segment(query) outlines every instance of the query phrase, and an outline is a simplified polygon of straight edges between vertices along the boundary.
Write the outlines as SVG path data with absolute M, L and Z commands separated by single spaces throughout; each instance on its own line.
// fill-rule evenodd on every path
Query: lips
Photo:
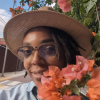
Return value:
M 39 75 L 43 75 L 43 72 L 38 72 L 34 73 L 33 71 L 34 74 Z
M 37 71 L 33 71 L 31 72 L 34 78 L 37 79 L 41 79 L 42 76 L 44 71 L 47 71 L 45 70 L 35 70 Z

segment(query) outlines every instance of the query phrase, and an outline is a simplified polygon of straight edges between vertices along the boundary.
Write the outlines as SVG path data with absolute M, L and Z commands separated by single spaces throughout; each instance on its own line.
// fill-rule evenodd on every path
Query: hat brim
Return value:
M 88 57 L 90 52 L 91 52 L 92 48 L 90 41 L 93 36 L 90 30 L 82 24 L 79 22 L 75 20 L 74 19 L 67 16 L 58 12 L 52 11 L 36 10 L 38 11 L 31 11 L 20 14 L 14 17 L 8 21 L 4 29 L 4 38 L 6 43 L 8 47 L 14 55 L 15 55 L 21 59 L 17 54 L 17 51 L 15 51 L 19 48 L 18 47 L 22 46 L 22 44 L 24 37 L 25 33 L 30 29 L 34 27 L 43 26 L 54 27 L 62 30 L 66 32 L 73 37 L 73 38 L 79 45 L 80 46 L 86 50 L 86 51 L 83 50 L 79 48 L 81 55 L 85 57 Z

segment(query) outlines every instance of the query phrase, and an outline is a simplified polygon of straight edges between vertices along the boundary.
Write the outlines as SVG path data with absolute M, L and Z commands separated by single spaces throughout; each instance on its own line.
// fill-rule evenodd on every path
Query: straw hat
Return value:
M 86 50 L 87 51 L 85 51 L 81 49 L 79 49 L 82 56 L 87 57 L 88 57 L 89 54 L 92 48 L 91 43 L 90 45 L 90 41 L 93 36 L 90 30 L 82 24 L 72 18 L 69 17 L 56 11 L 49 7 L 42 7 L 37 10 L 27 12 L 17 15 L 8 21 L 4 29 L 4 39 L 8 47 L 12 53 L 18 57 L 17 52 L 18 47 L 22 46 L 22 42 L 24 37 L 24 34 L 30 29 L 34 27 L 41 26 L 45 26 L 54 27 L 62 30 L 66 32 L 73 37 L 73 38 L 80 46 Z

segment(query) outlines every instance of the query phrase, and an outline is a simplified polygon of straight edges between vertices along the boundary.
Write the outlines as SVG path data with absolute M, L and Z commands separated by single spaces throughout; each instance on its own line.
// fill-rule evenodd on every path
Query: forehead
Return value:
M 27 33 L 27 34 L 23 40 L 23 44 L 26 44 L 24 43 L 29 44 L 33 46 L 36 46 L 40 44 L 42 42 L 40 41 L 51 39 L 53 39 L 51 33 L 50 35 L 50 31 L 48 29 L 44 28 L 38 28 L 40 29 L 35 29 Z

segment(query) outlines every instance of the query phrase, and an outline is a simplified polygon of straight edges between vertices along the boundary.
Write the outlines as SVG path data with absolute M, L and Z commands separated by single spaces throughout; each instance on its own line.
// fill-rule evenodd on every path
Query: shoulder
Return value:
M 18 98 L 19 96 L 19 98 L 24 96 L 28 94 L 27 93 L 31 91 L 34 86 L 34 83 L 32 81 L 28 83 L 26 83 L 9 88 L 11 89 L 0 90 L 0 100 L 15 100 L 16 96 Z

